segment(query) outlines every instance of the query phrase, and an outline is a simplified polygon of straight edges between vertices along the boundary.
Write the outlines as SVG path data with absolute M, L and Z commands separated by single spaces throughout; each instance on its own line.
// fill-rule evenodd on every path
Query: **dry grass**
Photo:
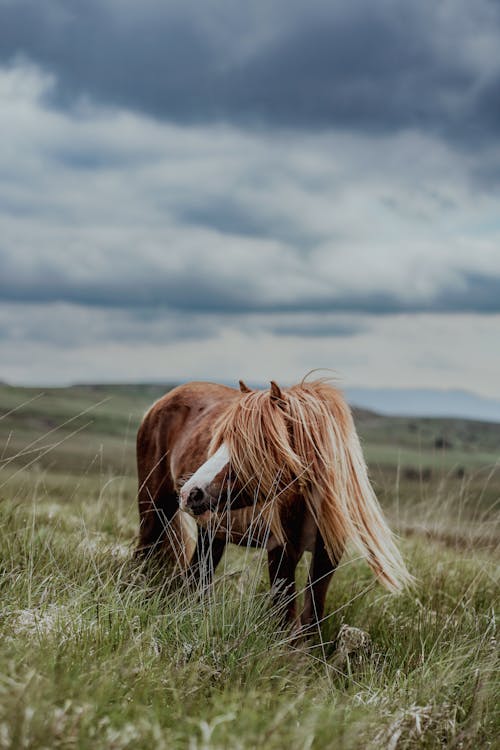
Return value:
M 402 541 L 403 552 L 418 583 L 414 590 L 394 597 L 376 585 L 364 562 L 346 557 L 331 586 L 321 634 L 298 646 L 289 641 L 270 605 L 263 554 L 231 547 L 224 557 L 214 586 L 206 592 L 193 591 L 165 570 L 139 567 L 130 555 L 137 525 L 134 478 L 106 468 L 106 452 L 115 451 L 109 462 L 116 468 L 130 449 L 91 432 L 87 435 L 102 463 L 62 474 L 61 467 L 36 462 L 27 469 L 31 453 L 0 468 L 0 630 L 0 748 L 114 748 L 175 748 L 204 749 L 265 747 L 270 750 L 314 748 L 493 748 L 498 737 L 498 681 L 495 606 L 498 600 L 498 567 L 494 547 L 496 530 L 484 546 L 475 532 L 496 518 L 495 498 L 480 490 L 477 479 L 457 494 L 455 481 L 437 487 L 389 482 L 383 497 L 394 522 L 412 533 Z M 359 650 L 345 643 L 346 626 L 363 630 L 370 637 Z M 305 562 L 300 567 L 300 581 L 305 585 Z M 455 542 L 438 537 L 447 530 Z M 36 432 L 25 441 L 25 446 L 41 434 Z M 58 431 L 49 438 L 57 443 Z

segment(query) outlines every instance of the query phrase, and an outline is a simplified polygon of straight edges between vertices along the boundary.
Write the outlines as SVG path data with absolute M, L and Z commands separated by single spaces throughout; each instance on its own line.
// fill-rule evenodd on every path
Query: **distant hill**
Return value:
M 484 397 L 469 391 L 457 389 L 393 388 L 344 387 L 340 384 L 342 390 L 350 404 L 362 418 L 368 416 L 368 412 L 388 416 L 468 419 L 478 421 L 500 423 L 500 399 Z M 4 395 L 8 392 L 26 395 L 30 393 L 75 394 L 118 396 L 131 399 L 142 405 L 150 403 L 175 386 L 176 383 L 147 382 L 143 383 L 83 383 L 65 387 L 22 387 L 12 386 L 0 380 L 0 385 Z M 268 385 L 248 381 L 248 385 L 253 388 L 264 388 Z M 226 384 L 237 388 L 237 384 L 231 381 Z
M 370 388 L 359 387 L 343 389 L 351 405 L 375 411 L 381 414 L 397 416 L 454 417 L 458 418 L 494 422 L 500 422 L 500 400 L 480 396 L 468 391 L 456 390 Z
M 0 466 L 11 463 L 76 471 L 102 470 L 106 466 L 115 471 L 133 472 L 135 464 L 134 451 L 135 435 L 142 416 L 150 404 L 171 388 L 171 384 L 138 384 L 129 385 L 111 384 L 77 385 L 65 388 L 25 388 L 0 385 Z M 468 467 L 473 470 L 486 466 L 498 465 L 500 449 L 500 422 L 482 421 L 458 418 L 383 415 L 367 408 L 354 408 L 354 415 L 368 462 L 374 467 L 431 467 L 454 471 L 458 467 Z M 410 414 L 415 407 L 407 396 L 408 392 L 401 392 L 401 410 Z M 360 403 L 364 388 L 347 392 L 352 401 Z M 391 402 L 376 401 L 369 403 L 378 404 L 391 408 Z M 496 416 L 492 409 L 487 417 Z

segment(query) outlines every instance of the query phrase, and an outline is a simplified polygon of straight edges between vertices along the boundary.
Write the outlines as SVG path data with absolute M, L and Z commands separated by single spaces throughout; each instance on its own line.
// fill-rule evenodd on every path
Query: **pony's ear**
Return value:
M 243 380 L 240 379 L 239 382 L 239 387 L 241 392 L 244 393 L 250 393 L 251 391 L 251 389 L 245 384 Z
M 271 402 L 275 403 L 278 406 L 284 406 L 286 403 L 281 390 L 275 381 L 271 381 L 270 396 Z

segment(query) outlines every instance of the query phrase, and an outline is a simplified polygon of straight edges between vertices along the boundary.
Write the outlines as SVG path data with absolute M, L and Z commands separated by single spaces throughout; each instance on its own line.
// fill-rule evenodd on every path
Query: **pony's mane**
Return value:
M 318 526 L 331 559 L 338 560 L 347 542 L 353 542 L 383 583 L 392 589 L 399 588 L 411 579 L 384 519 L 369 480 L 361 448 L 350 410 L 341 393 L 325 381 L 318 380 L 298 384 L 282 391 L 279 398 L 268 391 L 250 391 L 232 403 L 216 423 L 210 450 L 215 451 L 223 441 L 228 447 L 232 469 L 247 492 L 253 492 L 257 501 L 262 505 L 262 514 L 269 519 L 271 530 L 283 544 L 284 539 L 279 510 L 284 501 L 294 493 L 303 497 Z

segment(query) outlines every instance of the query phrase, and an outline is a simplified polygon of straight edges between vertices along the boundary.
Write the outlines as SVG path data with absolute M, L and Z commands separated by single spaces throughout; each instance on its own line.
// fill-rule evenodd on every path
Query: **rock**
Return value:
M 333 666 L 337 669 L 344 670 L 348 662 L 359 662 L 370 653 L 372 644 L 370 635 L 365 631 L 359 628 L 343 624 L 337 636 L 337 645 L 333 661 Z

